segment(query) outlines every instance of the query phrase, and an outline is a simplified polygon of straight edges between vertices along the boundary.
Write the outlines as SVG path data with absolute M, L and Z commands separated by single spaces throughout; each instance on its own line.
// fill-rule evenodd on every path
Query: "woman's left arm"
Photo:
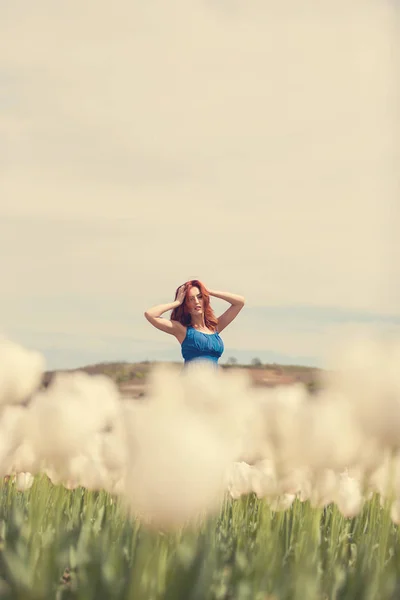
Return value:
M 242 309 L 245 303 L 245 297 L 227 292 L 223 292 L 211 290 L 207 288 L 209 295 L 226 301 L 232 305 L 218 318 L 218 332 L 220 332 L 230 324 L 236 317 Z
M 243 306 L 245 302 L 245 298 L 242 296 L 234 294 L 227 292 L 223 292 L 211 290 L 207 288 L 208 293 L 212 296 L 216 297 L 231 303 L 233 305 L 239 305 Z

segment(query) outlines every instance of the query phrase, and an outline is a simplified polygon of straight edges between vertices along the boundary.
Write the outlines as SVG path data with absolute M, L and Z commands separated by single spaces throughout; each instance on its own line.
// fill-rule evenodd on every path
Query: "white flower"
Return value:
M 16 489 L 19 491 L 25 491 L 31 488 L 33 484 L 34 479 L 33 475 L 27 472 L 25 473 L 19 473 L 16 475 L 15 482 Z
M 338 480 L 338 476 L 332 469 L 324 469 L 323 471 L 316 474 L 313 482 L 313 486 L 310 495 L 310 502 L 311 506 L 321 508 L 333 502 L 334 502 L 339 483 Z
M 277 483 L 275 465 L 271 459 L 265 459 L 257 463 L 252 467 L 251 467 L 249 472 L 250 480 L 250 489 L 256 494 L 258 498 L 266 497 L 277 494 Z
M 44 357 L 40 353 L 28 350 L 13 342 L 4 339 L 0 339 L 0 406 L 6 404 L 17 404 L 26 401 L 30 396 L 40 385 L 45 365 Z
M 270 499 L 270 509 L 275 512 L 278 512 L 288 510 L 292 505 L 296 497 L 296 494 L 284 494 L 273 499 Z
M 353 517 L 359 514 L 362 508 L 364 500 L 361 491 L 359 482 L 355 479 L 349 476 L 347 472 L 342 472 L 339 477 L 339 485 L 336 497 L 336 503 L 341 513 L 346 517 Z
M 242 461 L 243 462 L 234 462 L 229 468 L 226 475 L 226 483 L 227 489 L 232 498 L 236 499 L 242 496 L 251 493 L 253 482 L 253 470 L 251 466 Z
M 390 511 L 392 522 L 399 526 L 400 522 L 400 499 L 398 498 L 397 498 L 392 502 Z

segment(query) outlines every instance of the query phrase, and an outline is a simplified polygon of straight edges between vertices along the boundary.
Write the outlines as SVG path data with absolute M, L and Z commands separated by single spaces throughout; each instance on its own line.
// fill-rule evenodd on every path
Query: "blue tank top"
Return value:
M 188 325 L 185 339 L 181 345 L 181 350 L 185 363 L 188 363 L 195 360 L 209 360 L 215 363 L 217 363 L 224 350 L 224 344 L 217 331 L 212 334 L 202 333 Z

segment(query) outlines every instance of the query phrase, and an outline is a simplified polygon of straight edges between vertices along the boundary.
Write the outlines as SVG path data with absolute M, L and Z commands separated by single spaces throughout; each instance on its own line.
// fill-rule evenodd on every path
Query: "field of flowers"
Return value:
M 107 377 L 81 373 L 59 374 L 46 389 L 41 386 L 44 358 L 11 342 L 0 342 L 0 598 L 33 599 L 143 599 L 310 600 L 345 599 L 394 600 L 400 597 L 400 551 L 398 525 L 400 521 L 400 346 L 396 343 L 361 340 L 340 353 L 338 363 L 325 377 L 317 394 L 310 394 L 304 385 L 254 390 L 242 374 L 215 372 L 200 364 L 182 375 L 165 367 L 155 369 L 145 400 L 122 399 L 115 384 Z

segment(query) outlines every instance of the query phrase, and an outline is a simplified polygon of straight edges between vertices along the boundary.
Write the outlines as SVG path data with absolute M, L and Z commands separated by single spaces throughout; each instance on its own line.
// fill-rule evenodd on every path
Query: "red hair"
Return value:
M 203 299 L 203 306 L 205 326 L 214 331 L 217 329 L 218 321 L 210 304 L 210 297 L 203 283 L 198 280 L 190 280 L 184 284 L 186 287 L 186 291 L 185 298 L 182 304 L 174 309 L 171 314 L 171 320 L 179 321 L 182 325 L 187 326 L 191 325 L 191 317 L 186 303 L 189 290 L 194 287 L 197 287 L 202 295 Z M 179 288 L 176 289 L 175 296 L 175 300 L 176 300 Z

